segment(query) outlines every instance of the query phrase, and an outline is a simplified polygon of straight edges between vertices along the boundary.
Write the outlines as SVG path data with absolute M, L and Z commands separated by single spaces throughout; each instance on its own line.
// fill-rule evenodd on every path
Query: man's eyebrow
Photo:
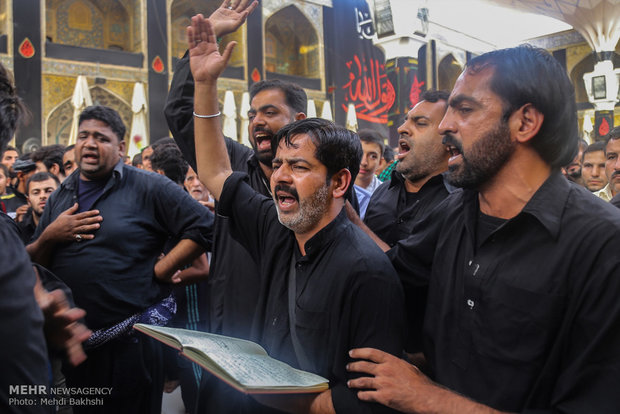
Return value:
M 448 104 L 451 108 L 457 106 L 462 103 L 465 102 L 472 104 L 478 107 L 480 106 L 480 104 L 476 99 L 471 96 L 461 94 L 450 98 Z
M 423 115 L 413 116 L 413 121 L 416 122 L 420 120 L 426 120 L 430 121 L 430 118 L 427 116 Z
M 277 106 L 276 106 L 272 104 L 267 104 L 258 108 L 258 112 L 259 111 L 263 112 L 269 109 L 277 109 Z

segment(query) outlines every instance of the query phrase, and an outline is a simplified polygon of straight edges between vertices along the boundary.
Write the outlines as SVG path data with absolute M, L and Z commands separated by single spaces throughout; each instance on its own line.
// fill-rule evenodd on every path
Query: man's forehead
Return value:
M 615 153 L 620 152 L 620 137 L 619 137 L 615 139 L 610 139 L 606 145 L 606 151 L 609 152 L 613 152 Z
M 273 106 L 281 107 L 283 106 L 288 107 L 285 94 L 282 90 L 275 88 L 271 89 L 266 89 L 262 90 L 255 95 L 252 99 L 250 105 L 252 110 L 259 110 L 264 107 Z
M 37 189 L 47 188 L 51 187 L 55 189 L 56 187 L 57 189 L 57 185 L 54 179 L 50 178 L 49 179 L 41 181 L 31 181 L 30 186 L 30 191 Z
M 584 156 L 584 160 L 589 159 L 605 158 L 605 154 L 603 150 L 598 150 L 596 151 L 591 151 L 585 154 Z
M 471 69 L 465 69 L 457 79 L 449 98 L 449 104 L 453 105 L 455 100 L 474 100 L 476 101 L 491 94 L 491 95 L 496 96 L 494 92 L 490 88 L 491 81 L 495 70 L 492 66 L 487 66 L 475 71 Z
M 290 138 L 290 143 L 291 144 L 287 145 L 284 138 L 280 140 L 276 153 L 276 158 L 281 158 L 291 154 L 297 154 L 306 152 L 310 152 L 313 158 L 316 148 L 316 146 L 311 138 L 308 134 L 302 133 L 294 135 Z
M 369 152 L 373 151 L 379 154 L 381 152 L 381 148 L 380 145 L 374 142 L 367 142 L 362 140 L 361 142 L 362 146 L 364 152 Z
M 439 118 L 439 121 L 445 113 L 446 105 L 446 101 L 442 100 L 438 100 L 437 102 L 421 101 L 419 102 L 408 112 L 407 117 L 409 119 L 424 118 L 435 121 Z
M 85 132 L 97 132 L 109 136 L 118 138 L 116 134 L 106 122 L 96 119 L 88 119 L 83 121 L 79 124 L 78 129 L 78 133 Z

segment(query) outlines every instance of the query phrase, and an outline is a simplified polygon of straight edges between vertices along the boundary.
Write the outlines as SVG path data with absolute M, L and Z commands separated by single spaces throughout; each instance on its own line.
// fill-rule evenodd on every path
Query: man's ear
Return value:
M 352 185 L 351 180 L 351 174 L 349 170 L 345 168 L 343 168 L 332 176 L 332 193 L 334 198 L 340 198 L 344 197 L 350 185 Z
M 124 139 L 120 139 L 119 144 L 119 153 L 122 158 L 126 153 L 126 144 Z
M 48 172 L 56 176 L 58 176 L 59 172 L 60 172 L 60 168 L 58 164 L 57 163 L 53 163 L 51 167 L 48 170 Z
M 523 143 L 527 142 L 537 135 L 544 121 L 544 115 L 530 103 L 527 103 L 512 113 L 508 121 L 512 137 L 514 137 L 517 142 Z
M 306 114 L 302 112 L 298 112 L 295 116 L 295 120 L 297 121 L 300 120 L 308 118 Z
M 32 207 L 32 204 L 30 199 L 28 195 L 26 197 L 27 203 L 29 207 Z

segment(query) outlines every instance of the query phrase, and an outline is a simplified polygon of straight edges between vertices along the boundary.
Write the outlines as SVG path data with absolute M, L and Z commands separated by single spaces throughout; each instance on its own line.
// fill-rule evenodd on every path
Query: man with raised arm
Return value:
M 564 179 L 559 170 L 576 156 L 578 140 L 574 91 L 564 68 L 547 51 L 527 46 L 488 52 L 469 61 L 449 97 L 449 107 L 439 127 L 446 150 L 450 152 L 448 182 L 464 189 L 451 194 L 414 228 L 410 237 L 400 242 L 388 253 L 404 284 L 430 286 L 424 324 L 424 349 L 429 378 L 416 367 L 377 349 L 352 349 L 351 356 L 362 360 L 349 364 L 348 370 L 369 375 L 348 382 L 362 401 L 374 401 L 407 413 L 487 413 L 508 412 L 539 413 L 620 413 L 620 256 L 616 253 L 620 240 L 620 214 L 616 208 Z
M 217 213 L 229 217 L 233 234 L 248 250 L 259 265 L 260 293 L 253 337 L 274 357 L 295 366 L 324 376 L 330 380 L 330 389 L 319 394 L 260 398 L 261 403 L 289 412 L 330 413 L 361 413 L 383 411 L 380 406 L 359 401 L 345 383 L 354 376 L 347 375 L 344 367 L 349 360 L 347 344 L 373 344 L 391 354 L 399 354 L 402 349 L 402 292 L 393 269 L 376 245 L 346 218 L 344 199 L 359 169 L 361 154 L 360 140 L 351 132 L 320 119 L 301 120 L 282 128 L 270 145 L 275 155 L 270 183 L 273 199 L 260 195 L 246 183 L 246 175 L 232 171 L 221 129 L 217 96 L 217 79 L 224 69 L 234 46 L 230 44 L 220 56 L 210 23 L 199 14 L 193 18 L 188 33 L 190 62 L 195 82 L 195 141 L 199 176 L 218 202 Z M 259 407 L 249 407 L 251 413 Z M 271 412 L 266 406 L 261 411 Z

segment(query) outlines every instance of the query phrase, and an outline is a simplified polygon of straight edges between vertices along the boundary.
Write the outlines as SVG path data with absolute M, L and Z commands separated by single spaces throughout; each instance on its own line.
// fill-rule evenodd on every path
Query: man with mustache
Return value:
M 229 221 L 227 217 L 216 215 L 214 230 L 214 246 L 211 258 L 208 295 L 210 332 L 247 339 L 251 338 L 252 325 L 261 288 L 257 278 L 258 266 L 253 258 L 245 248 L 230 236 Z M 269 182 L 272 172 L 272 158 L 271 139 L 283 126 L 306 117 L 307 99 L 305 91 L 295 84 L 278 80 L 262 80 L 250 87 L 249 138 L 252 148 L 247 147 L 230 138 L 225 138 L 227 151 L 233 170 L 248 173 L 250 187 L 263 195 L 271 196 Z M 164 112 L 171 132 L 183 154 L 193 170 L 197 172 L 194 138 L 194 82 L 189 63 L 189 53 L 185 53 L 175 69 Z M 203 374 L 199 405 L 200 411 L 225 412 L 235 413 L 240 409 L 235 407 L 243 402 L 241 397 L 225 395 L 235 391 L 225 386 L 216 378 Z M 256 7 L 257 2 L 245 0 L 240 2 L 231 10 L 220 8 L 209 18 L 218 37 L 235 30 Z M 237 25 L 233 27 L 222 27 L 216 16 L 224 10 L 236 19 Z
M 582 180 L 583 178 L 585 188 L 592 192 L 600 191 L 602 189 L 606 186 L 608 181 L 605 172 L 606 159 L 605 156 L 605 142 L 596 142 L 589 145 L 583 153 L 582 164 Z
M 125 165 L 121 154 L 125 153 L 125 126 L 116 110 L 102 106 L 90 106 L 80 113 L 75 151 L 78 168 L 50 197 L 35 233 L 36 241 L 26 247 L 33 260 L 50 268 L 72 291 L 76 303 L 87 311 L 85 323 L 94 333 L 86 343 L 88 359 L 79 366 L 65 371 L 68 387 L 112 387 L 111 395 L 105 395 L 101 412 L 160 413 L 164 378 L 161 370 L 162 348 L 150 339 L 130 334 L 135 322 L 166 324 L 175 313 L 176 305 L 171 297 L 171 283 L 176 272 L 210 248 L 210 235 L 212 220 L 206 209 L 190 197 L 181 187 L 165 177 Z M 159 257 L 170 237 L 179 240 L 163 257 Z M 75 406 L 74 413 L 93 408 Z
M 301 120 L 283 127 L 271 142 L 273 171 L 271 181 L 272 198 L 263 196 L 247 184 L 247 174 L 232 171 L 221 129 L 217 96 L 217 79 L 224 69 L 234 46 L 229 44 L 221 56 L 210 23 L 199 15 L 193 17 L 188 33 L 190 63 L 195 82 L 195 140 L 199 176 L 218 202 L 217 214 L 228 217 L 233 234 L 249 251 L 259 266 L 256 276 L 260 283 L 260 292 L 252 338 L 262 344 L 270 355 L 291 365 L 323 375 L 330 380 L 330 389 L 319 394 L 257 398 L 261 403 L 288 412 L 334 413 L 363 413 L 381 411 L 381 407 L 359 401 L 345 385 L 351 377 L 343 369 L 348 360 L 347 347 L 353 344 L 371 344 L 395 355 L 402 351 L 402 292 L 395 274 L 389 263 L 372 241 L 347 219 L 344 209 L 345 195 L 352 191 L 352 184 L 358 171 L 362 152 L 359 138 L 352 132 L 317 118 Z M 255 405 L 248 407 L 249 412 L 275 412 Z
M 620 163 L 619 159 L 620 149 L 620 127 L 614 127 L 605 138 L 605 144 L 604 148 L 605 152 L 605 174 L 608 180 L 608 184 L 602 189 L 596 192 L 594 194 L 607 201 L 611 201 L 616 195 L 620 193 Z
M 574 90 L 564 68 L 546 51 L 528 45 L 486 53 L 469 61 L 449 97 L 449 107 L 438 129 L 450 154 L 448 181 L 463 190 L 452 193 L 421 222 L 416 224 L 409 238 L 400 242 L 388 253 L 405 285 L 429 285 L 424 331 L 424 349 L 427 365 L 415 366 L 383 352 L 369 348 L 351 350 L 351 356 L 360 360 L 348 365 L 349 371 L 369 375 L 349 381 L 362 401 L 374 401 L 407 413 L 486 413 L 509 412 L 620 413 L 620 329 L 620 256 L 616 253 L 620 238 L 620 211 L 563 178 L 560 169 L 576 155 L 578 139 Z

